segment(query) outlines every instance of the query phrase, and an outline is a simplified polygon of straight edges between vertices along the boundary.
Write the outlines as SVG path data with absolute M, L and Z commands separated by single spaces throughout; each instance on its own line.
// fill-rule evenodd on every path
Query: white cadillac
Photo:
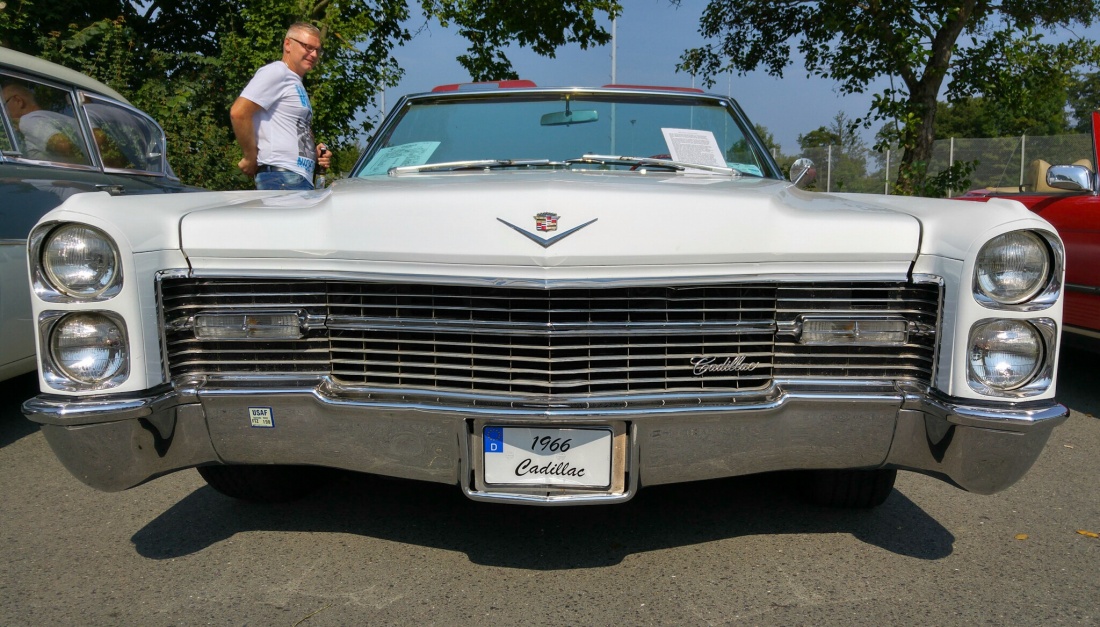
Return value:
M 1054 400 L 1064 265 L 1063 245 L 1049 224 L 1019 204 L 818 193 L 800 188 L 812 164 L 802 163 L 787 182 L 734 100 L 693 90 L 636 87 L 540 88 L 526 81 L 448 86 L 400 100 L 348 178 L 313 192 L 211 192 L 152 198 L 81 194 L 41 218 L 28 242 L 42 394 L 23 406 L 69 471 L 95 489 L 122 490 L 175 470 L 196 467 L 211 487 L 248 500 L 286 500 L 308 492 L 328 467 L 451 484 L 477 500 L 556 505 L 624 502 L 645 486 L 795 469 L 815 503 L 861 507 L 879 505 L 889 496 L 898 469 L 927 473 L 973 493 L 991 494 L 1015 483 L 1028 469 L 1067 410 Z

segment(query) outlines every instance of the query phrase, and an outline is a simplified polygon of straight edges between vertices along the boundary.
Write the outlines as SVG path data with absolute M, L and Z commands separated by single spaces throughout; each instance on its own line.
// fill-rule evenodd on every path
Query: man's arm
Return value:
M 243 157 L 238 164 L 239 169 L 250 177 L 255 177 L 258 168 L 257 157 L 258 150 L 256 130 L 253 121 L 254 115 L 264 109 L 260 105 L 245 98 L 239 96 L 232 106 L 230 112 L 231 123 L 238 143 L 242 149 Z

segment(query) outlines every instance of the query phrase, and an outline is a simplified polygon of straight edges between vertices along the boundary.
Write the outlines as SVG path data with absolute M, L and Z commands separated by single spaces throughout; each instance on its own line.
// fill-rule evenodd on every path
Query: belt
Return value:
M 257 167 L 257 173 L 262 172 L 287 172 L 296 173 L 295 171 L 287 168 L 272 165 L 262 164 Z

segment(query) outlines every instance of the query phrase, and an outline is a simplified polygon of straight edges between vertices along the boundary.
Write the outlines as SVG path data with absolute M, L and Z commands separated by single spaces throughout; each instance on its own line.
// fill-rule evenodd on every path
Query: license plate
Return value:
M 613 435 L 609 428 L 538 428 L 503 426 L 485 426 L 483 432 L 484 454 L 484 478 L 486 484 L 523 485 L 540 485 L 604 488 L 609 487 L 611 482 L 612 448 Z

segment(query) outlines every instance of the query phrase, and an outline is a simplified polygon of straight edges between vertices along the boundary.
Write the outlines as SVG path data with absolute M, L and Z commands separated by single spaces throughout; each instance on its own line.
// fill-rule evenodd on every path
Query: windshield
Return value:
M 767 160 L 739 122 L 731 105 L 709 98 L 684 96 L 619 94 L 579 94 L 558 92 L 541 94 L 513 94 L 501 97 L 446 98 L 410 101 L 397 113 L 398 118 L 371 146 L 355 175 L 360 176 L 386 175 L 390 168 L 475 161 L 518 162 L 522 164 L 500 163 L 496 166 L 559 167 L 586 154 L 653 158 L 733 168 L 747 176 L 764 176 L 772 173 Z M 603 163 L 600 168 L 629 169 L 640 167 L 637 163 Z

